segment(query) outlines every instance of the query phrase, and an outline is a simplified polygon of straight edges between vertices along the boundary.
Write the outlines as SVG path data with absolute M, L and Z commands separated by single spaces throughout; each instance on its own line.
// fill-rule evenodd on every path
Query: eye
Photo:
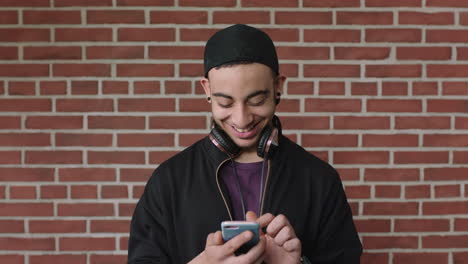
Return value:
M 248 104 L 254 106 L 259 106 L 263 104 L 264 104 L 265 101 L 267 97 L 265 96 L 267 95 L 260 95 L 256 96 L 248 100 Z
M 223 108 L 227 108 L 231 106 L 232 106 L 233 101 L 225 98 L 220 98 L 216 100 L 218 101 L 217 102 L 219 106 Z

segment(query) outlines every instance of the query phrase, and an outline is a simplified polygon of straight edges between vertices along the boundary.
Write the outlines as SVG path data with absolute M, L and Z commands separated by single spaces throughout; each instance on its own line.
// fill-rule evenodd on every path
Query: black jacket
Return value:
M 131 224 L 128 257 L 129 264 L 158 263 L 187 263 L 204 250 L 207 235 L 220 229 L 221 221 L 230 220 L 230 201 L 226 190 L 218 178 L 217 173 L 222 164 L 228 160 L 227 155 L 214 146 L 207 136 L 193 145 L 161 164 L 154 172 L 147 184 L 144 192 L 135 209 Z M 340 178 L 333 168 L 285 137 L 281 136 L 278 150 L 269 162 L 262 208 L 262 213 L 283 214 L 288 218 L 302 244 L 302 253 L 313 263 L 343 263 L 350 264 L 359 263 L 362 247 L 352 219 L 352 214 L 345 195 Z

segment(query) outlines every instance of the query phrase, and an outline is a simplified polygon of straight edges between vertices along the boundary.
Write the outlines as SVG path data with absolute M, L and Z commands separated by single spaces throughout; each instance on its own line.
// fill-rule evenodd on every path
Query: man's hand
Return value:
M 287 218 L 283 215 L 274 216 L 270 213 L 263 215 L 258 219 L 254 212 L 249 211 L 246 216 L 247 221 L 255 221 L 259 223 L 261 228 L 267 227 L 265 237 L 266 239 L 265 262 L 269 264 L 281 263 L 294 264 L 300 263 L 301 253 L 301 241 L 297 238 L 294 230 Z
M 246 254 L 235 256 L 234 252 L 251 239 L 254 234 L 250 231 L 246 231 L 236 236 L 224 244 L 223 241 L 221 231 L 217 231 L 208 235 L 206 242 L 205 250 L 189 263 L 192 264 L 219 263 L 254 264 L 252 263 L 259 264 L 264 261 L 264 253 L 266 245 L 265 237 L 261 237 L 257 245 L 249 250 Z

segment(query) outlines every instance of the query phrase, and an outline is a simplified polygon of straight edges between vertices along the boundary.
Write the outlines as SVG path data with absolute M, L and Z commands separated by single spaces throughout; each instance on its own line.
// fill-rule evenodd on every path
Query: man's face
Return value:
M 229 67 L 225 67 L 217 69 L 211 69 L 209 73 L 209 80 L 205 78 L 201 81 L 206 93 L 211 99 L 212 112 L 214 121 L 224 130 L 237 145 L 247 151 L 255 151 L 262 129 L 270 123 L 275 112 L 276 106 L 275 101 L 276 93 L 281 91 L 282 85 L 284 81 L 284 77 L 274 77 L 270 68 L 262 64 L 256 63 L 251 64 L 241 64 Z

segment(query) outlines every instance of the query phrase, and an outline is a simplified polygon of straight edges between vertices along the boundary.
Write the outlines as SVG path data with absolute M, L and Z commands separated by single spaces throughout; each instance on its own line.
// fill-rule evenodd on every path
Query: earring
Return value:
M 211 101 L 211 97 L 207 97 L 207 101 L 210 102 Z
M 281 93 L 279 92 L 277 92 L 277 98 L 276 96 L 275 101 L 276 105 L 278 105 L 280 101 L 281 97 Z

